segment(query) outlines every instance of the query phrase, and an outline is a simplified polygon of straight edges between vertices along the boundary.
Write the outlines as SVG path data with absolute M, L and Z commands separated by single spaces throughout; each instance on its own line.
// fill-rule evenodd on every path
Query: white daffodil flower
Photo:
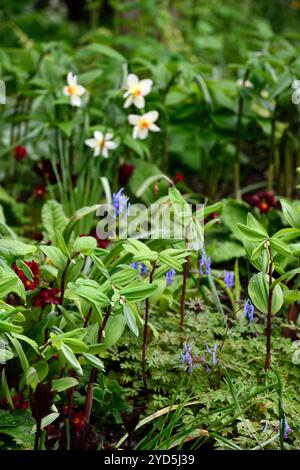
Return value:
M 70 104 L 73 106 L 80 107 L 81 105 L 81 96 L 85 94 L 86 93 L 86 89 L 82 86 L 77 84 L 77 76 L 72 74 L 72 72 L 69 72 L 67 76 L 67 86 L 64 87 L 64 95 L 65 95 L 70 97 Z
M 144 97 L 150 93 L 153 83 L 152 79 L 147 79 L 139 80 L 138 76 L 134 74 L 129 74 L 127 79 L 127 83 L 126 90 L 127 90 L 123 96 L 125 98 L 127 98 L 124 104 L 124 108 L 128 108 L 132 104 L 138 108 L 141 109 L 145 107 L 145 101 Z
M 128 116 L 128 120 L 130 124 L 134 126 L 133 131 L 133 139 L 139 139 L 143 140 L 147 138 L 149 131 L 155 132 L 159 132 L 160 128 L 154 123 L 158 118 L 160 114 L 156 111 L 151 111 L 142 115 L 138 115 L 132 114 Z
M 100 155 L 104 157 L 104 158 L 108 158 L 109 154 L 109 151 L 117 148 L 118 144 L 114 141 L 112 140 L 114 136 L 113 135 L 112 133 L 106 133 L 104 134 L 100 131 L 95 131 L 94 133 L 94 137 L 90 138 L 85 141 L 85 144 L 91 148 L 94 149 L 94 157 L 100 156 Z
M 251 89 L 255 88 L 254 87 L 254 84 L 249 80 L 238 79 L 236 82 L 239 87 L 245 87 Z

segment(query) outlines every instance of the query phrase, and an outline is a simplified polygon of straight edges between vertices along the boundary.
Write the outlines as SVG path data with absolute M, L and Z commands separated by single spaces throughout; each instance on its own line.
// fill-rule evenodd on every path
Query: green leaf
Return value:
M 82 369 L 74 353 L 73 352 L 66 344 L 62 343 L 61 346 L 61 350 L 65 358 L 71 367 L 72 367 L 81 375 L 83 374 Z
M 104 329 L 105 334 L 103 344 L 104 344 L 106 348 L 108 348 L 112 346 L 118 341 L 122 334 L 124 330 L 126 324 L 126 320 L 123 315 L 117 315 L 115 316 L 111 316 L 108 320 L 105 330 Z
M 288 281 L 290 281 L 296 274 L 300 274 L 300 268 L 296 268 L 282 275 L 278 278 L 272 282 L 272 287 L 274 287 L 278 284 L 285 280 Z
M 292 254 L 289 248 L 285 243 L 278 239 L 274 237 L 273 237 L 269 240 L 271 248 L 277 252 L 279 254 L 280 254 L 285 257 L 289 256 Z
M 284 199 L 281 199 L 280 201 L 283 213 L 284 216 L 287 221 L 291 227 L 295 228 L 300 229 L 300 214 L 296 209 L 292 203 Z
M 46 231 L 46 237 L 53 242 L 55 242 L 55 231 L 62 232 L 67 224 L 69 219 L 65 215 L 63 208 L 61 204 L 54 200 L 49 200 L 43 206 L 41 214 L 43 225 Z
M 51 385 L 52 385 L 51 390 L 60 393 L 58 392 L 62 392 L 70 388 L 74 387 L 78 385 L 78 381 L 76 378 L 72 377 L 66 377 L 64 378 L 63 378 L 52 380 Z
M 41 428 L 42 430 L 48 426 L 56 420 L 60 415 L 61 414 L 57 412 L 53 412 L 41 419 Z M 32 427 L 31 434 L 35 434 L 36 432 L 36 424 Z
M 131 308 L 129 304 L 126 302 L 123 307 L 123 311 L 127 324 L 129 328 L 135 336 L 139 337 L 139 331 L 137 326 L 136 319 L 134 313 Z
M 258 222 L 256 218 L 249 212 L 247 215 L 247 226 L 255 230 L 260 233 L 260 234 L 266 238 L 268 237 L 268 233 L 260 222 Z
M 268 312 L 269 285 L 268 280 L 268 275 L 264 273 L 258 273 L 253 276 L 250 280 L 248 288 L 248 292 L 251 300 L 257 309 L 263 313 L 267 314 Z M 283 304 L 283 293 L 281 287 L 277 284 L 273 290 L 271 311 L 273 315 L 279 311 Z
M 265 243 L 264 241 L 257 245 L 257 246 L 253 251 L 251 255 L 251 260 L 253 261 L 257 259 L 262 253 L 264 249 L 264 245 Z
M 11 263 L 15 261 L 19 258 L 24 258 L 34 254 L 37 249 L 35 246 L 15 240 L 0 239 L 0 256 L 7 260 Z
M 157 285 L 152 283 L 142 282 L 138 282 L 136 283 L 132 283 L 129 287 L 125 287 L 121 289 L 120 290 L 120 295 L 124 296 L 128 301 L 136 302 L 144 300 L 152 295 L 157 288 Z
M 150 250 L 147 246 L 147 245 L 138 240 L 130 239 L 125 243 L 123 245 L 124 249 L 129 252 L 133 254 L 135 261 L 139 262 L 140 261 L 153 261 L 157 260 L 158 256 L 158 254 L 154 251 Z
M 82 356 L 94 367 L 104 372 L 105 370 L 103 362 L 98 358 L 91 354 L 87 353 L 83 353 Z
M 39 377 L 37 372 L 35 368 L 31 366 L 27 371 L 26 374 L 25 378 L 26 380 L 26 384 L 32 388 L 34 391 L 39 381 Z
M 254 242 L 261 242 L 267 238 L 266 236 L 259 231 L 255 229 L 249 227 L 243 224 L 238 223 L 236 226 L 241 235 L 247 239 L 248 240 Z
M 55 266 L 60 270 L 63 271 L 66 265 L 68 259 L 63 253 L 60 249 L 54 246 L 41 245 L 40 248 L 41 250 L 52 263 Z
M 3 396 L 4 396 L 12 409 L 14 409 L 13 401 L 12 398 L 8 384 L 6 378 L 5 372 L 5 368 L 3 368 L 1 378 L 1 383 Z M 1 364 L 1 360 L 0 362 Z
M 0 320 L 0 331 L 6 332 L 21 333 L 22 333 L 23 329 L 21 326 L 15 324 Z
M 126 58 L 121 54 L 114 49 L 106 45 L 97 43 L 93 43 L 86 46 L 79 50 L 77 54 L 78 58 L 81 59 L 87 57 L 91 55 L 103 55 L 111 59 L 113 59 L 120 62 L 126 62 Z
M 5 276 L 0 279 L 0 298 L 5 298 L 9 293 L 14 292 L 21 297 L 21 299 L 25 301 L 26 297 L 25 294 L 25 290 L 23 284 L 20 286 L 19 278 L 16 274 L 12 274 L 2 273 L 0 270 L 0 274 L 1 274 Z
M 21 365 L 24 372 L 27 373 L 28 369 L 29 369 L 29 365 L 28 361 L 21 344 L 20 343 L 17 339 L 10 335 L 9 334 L 9 338 L 19 358 L 20 362 Z
M 95 238 L 90 236 L 83 236 L 85 237 L 80 237 L 75 240 L 74 245 L 74 249 L 76 252 L 80 252 L 87 256 L 91 256 L 93 254 L 94 250 L 97 246 L 97 242 Z

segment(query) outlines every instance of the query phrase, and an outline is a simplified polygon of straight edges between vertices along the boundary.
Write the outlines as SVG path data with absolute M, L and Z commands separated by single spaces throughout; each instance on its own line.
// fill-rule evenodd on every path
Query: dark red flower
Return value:
M 28 409 L 29 405 L 29 401 L 24 399 L 24 396 L 22 392 L 18 392 L 18 393 L 12 396 L 13 406 L 14 404 L 14 409 L 24 409 L 24 410 Z M 8 402 L 6 398 L 5 397 L 2 401 L 2 403 L 4 406 L 5 409 L 8 404 Z
M 80 432 L 85 426 L 85 417 L 83 411 L 76 411 L 78 412 L 74 412 L 71 417 L 71 422 L 73 425 L 76 431 L 76 432 Z
M 50 160 L 48 160 L 43 158 L 37 162 L 33 167 L 33 169 L 38 176 L 46 183 L 49 181 L 51 184 L 55 184 L 57 180 L 53 167 Z M 58 162 L 56 165 L 56 169 L 59 174 L 60 172 L 60 166 Z
M 72 183 L 75 188 L 77 185 L 78 180 L 78 176 L 77 174 L 73 174 L 72 177 Z
M 96 229 L 94 229 L 90 232 L 90 236 L 96 238 L 97 242 L 98 249 L 99 248 L 106 249 L 107 247 L 111 242 L 111 240 L 107 239 L 100 239 L 97 235 Z M 86 235 L 81 235 L 84 236 Z
M 35 296 L 33 297 L 32 301 L 32 305 L 38 307 L 43 307 L 47 305 L 48 304 L 59 304 L 60 300 L 59 296 L 60 292 L 60 290 L 56 288 L 44 288 Z
M 33 238 L 37 241 L 42 241 L 43 239 L 43 234 L 40 232 L 36 232 L 33 234 Z
M 33 277 L 33 279 L 31 280 L 27 278 L 23 271 L 17 268 L 16 264 L 13 265 L 13 268 L 18 276 L 22 281 L 24 285 L 26 290 L 33 290 L 38 286 L 39 282 L 39 268 L 38 264 L 34 261 L 30 261 L 30 262 L 25 261 L 25 263 L 30 269 L 32 273 Z
M 264 201 L 260 202 L 257 206 L 261 213 L 267 213 L 269 211 L 270 207 L 267 202 L 262 202 Z
M 36 187 L 34 191 L 36 197 L 40 199 L 43 199 L 46 193 L 46 187 L 42 185 L 41 185 L 37 187 Z
M 27 151 L 25 147 L 23 146 L 18 146 L 14 148 L 14 156 L 17 161 L 21 161 L 25 159 L 27 155 Z
M 131 164 L 127 164 L 125 163 L 119 168 L 118 179 L 120 186 L 124 186 L 128 183 L 129 179 L 132 175 L 135 169 L 135 166 Z
M 174 177 L 173 178 L 174 183 L 177 184 L 177 183 L 185 181 L 185 178 L 183 174 L 179 172 L 176 172 Z
M 260 191 L 256 193 L 249 195 L 246 196 L 245 199 L 251 206 L 258 208 L 261 213 L 266 213 L 272 208 L 280 208 L 280 204 L 277 200 L 275 195 L 274 192 L 270 191 Z

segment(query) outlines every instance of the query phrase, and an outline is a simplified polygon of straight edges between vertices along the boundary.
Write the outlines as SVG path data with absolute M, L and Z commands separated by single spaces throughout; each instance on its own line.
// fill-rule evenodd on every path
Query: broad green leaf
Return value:
M 272 237 L 269 241 L 271 246 L 272 250 L 274 250 L 279 254 L 285 257 L 287 257 L 291 255 L 292 254 L 289 248 L 289 246 L 282 241 L 277 238 Z
M 120 290 L 120 295 L 124 296 L 128 301 L 136 302 L 144 300 L 152 295 L 157 288 L 157 285 L 152 283 L 142 282 L 138 282 L 136 283 L 132 283 L 129 287 L 125 287 Z
M 61 345 L 61 350 L 65 358 L 71 367 L 73 367 L 81 376 L 82 374 L 82 369 L 75 355 L 71 349 L 70 348 L 70 347 L 63 343 Z
M 58 269 L 63 271 L 66 265 L 68 259 L 63 253 L 60 249 L 54 246 L 41 245 L 40 248 L 42 252 L 43 252 L 53 265 L 57 267 Z
M 15 240 L 0 239 L 0 256 L 9 261 L 10 263 L 15 261 L 20 258 L 24 258 L 32 255 L 36 252 L 37 248 L 35 246 Z
M 21 326 L 15 324 L 0 320 L 0 331 L 6 332 L 21 333 L 22 333 L 23 329 Z
M 243 224 L 238 223 L 236 226 L 241 235 L 251 242 L 261 242 L 267 238 L 266 236 L 259 231 L 255 229 L 249 227 Z
M 117 315 L 115 316 L 110 316 L 107 323 L 106 327 L 104 331 L 105 333 L 103 343 L 104 344 L 106 348 L 108 348 L 112 346 L 118 341 L 122 334 L 124 330 L 126 323 L 126 321 L 123 315 Z
M 268 309 L 269 287 L 268 279 L 268 275 L 264 273 L 258 273 L 253 276 L 250 280 L 248 288 L 249 295 L 253 303 L 258 310 L 267 315 Z M 275 314 L 279 311 L 283 304 L 283 293 L 281 287 L 277 284 L 273 290 L 271 313 Z
M 98 358 L 91 354 L 87 353 L 83 353 L 82 356 L 94 367 L 104 372 L 105 370 L 103 362 Z
M 43 206 L 41 215 L 42 219 L 43 225 L 46 231 L 46 237 L 53 242 L 55 241 L 55 232 L 58 231 L 63 232 L 69 220 L 66 216 L 64 212 L 63 208 L 61 204 L 54 200 L 49 200 Z
M 300 214 L 292 203 L 284 199 L 281 199 L 280 201 L 283 213 L 284 216 L 287 221 L 291 227 L 295 228 L 300 229 Z
M 24 372 L 27 373 L 28 369 L 29 369 L 29 365 L 28 361 L 21 344 L 17 339 L 10 335 L 9 336 L 10 340 L 19 358 L 20 362 L 21 365 Z
M 97 246 L 97 242 L 95 238 L 93 237 L 87 236 L 83 236 L 85 237 L 80 237 L 75 240 L 74 245 L 74 249 L 76 252 L 80 252 L 87 256 L 91 256 L 93 254 L 94 250 Z
M 74 387 L 78 384 L 78 380 L 76 378 L 72 377 L 67 377 L 63 378 L 57 379 L 52 380 L 51 384 L 52 386 L 52 391 L 59 392 L 57 393 L 62 392 L 70 388 Z
M 139 331 L 137 326 L 136 319 L 134 313 L 131 308 L 129 304 L 126 302 L 123 307 L 123 312 L 128 326 L 135 336 L 139 336 Z
M 30 366 L 26 373 L 26 377 L 25 375 L 26 380 L 26 384 L 32 388 L 34 391 L 39 381 L 39 377 L 37 372 L 35 368 L 31 366 Z

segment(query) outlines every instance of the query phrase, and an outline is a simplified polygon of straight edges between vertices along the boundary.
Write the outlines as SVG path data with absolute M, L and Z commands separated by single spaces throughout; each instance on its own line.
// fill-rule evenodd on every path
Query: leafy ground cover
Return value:
M 0 97 L 0 376 L 0 449 L 83 450 L 107 449 L 262 450 L 300 449 L 299 386 L 300 344 L 299 340 L 300 218 L 298 191 L 299 148 L 299 6 L 297 2 L 243 2 L 243 10 L 233 1 L 78 1 L 75 8 L 69 1 L 21 2 L 14 0 L 1 4 Z M 170 227 L 182 230 L 179 239 L 161 231 L 158 236 L 139 236 L 149 229 L 147 218 L 155 206 L 170 212 Z M 145 205 L 139 224 L 134 225 L 136 204 Z M 103 205 L 113 208 L 112 217 L 103 223 Z M 127 225 L 138 228 L 138 235 L 122 232 Z

